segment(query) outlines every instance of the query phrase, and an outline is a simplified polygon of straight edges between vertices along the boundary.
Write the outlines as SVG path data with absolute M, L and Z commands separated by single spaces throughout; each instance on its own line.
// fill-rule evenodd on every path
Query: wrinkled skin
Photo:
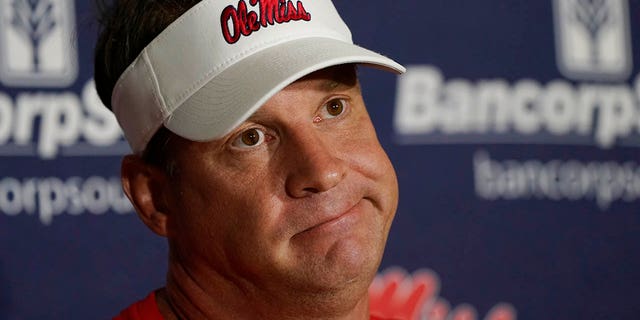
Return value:
M 368 312 L 367 289 L 378 267 L 396 208 L 398 195 L 396 178 L 392 165 L 379 143 L 362 99 L 359 85 L 352 66 L 340 66 L 315 72 L 293 83 L 275 95 L 244 123 L 221 139 L 208 142 L 193 142 L 178 138 L 172 140 L 174 174 L 170 176 L 160 170 L 148 169 L 148 180 L 138 179 L 132 167 L 143 166 L 133 155 L 123 162 L 123 178 L 125 189 L 134 202 L 141 217 L 155 232 L 168 237 L 171 250 L 167 288 L 159 294 L 161 310 L 168 314 L 179 313 L 184 318 L 234 317 L 239 318 L 330 318 L 365 319 Z M 138 180 L 146 181 L 151 187 L 136 187 Z M 133 190 L 148 190 L 146 198 Z

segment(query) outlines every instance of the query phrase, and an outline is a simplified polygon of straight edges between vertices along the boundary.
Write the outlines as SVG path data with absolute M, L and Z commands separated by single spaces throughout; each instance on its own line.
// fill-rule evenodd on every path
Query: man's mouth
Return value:
M 320 233 L 326 231 L 338 231 L 342 230 L 346 231 L 357 221 L 359 214 L 362 210 L 363 199 L 359 199 L 361 200 L 357 202 L 344 211 L 334 216 L 331 216 L 325 219 L 320 221 L 308 228 L 297 234 L 301 235 L 313 233 Z

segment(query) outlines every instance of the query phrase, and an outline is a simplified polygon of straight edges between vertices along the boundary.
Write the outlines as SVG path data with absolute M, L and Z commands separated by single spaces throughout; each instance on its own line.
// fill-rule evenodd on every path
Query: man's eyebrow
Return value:
M 321 84 L 322 89 L 326 91 L 330 91 L 335 89 L 339 87 L 342 84 L 337 81 L 333 80 L 326 80 L 328 81 L 323 81 Z
M 327 91 L 331 91 L 341 89 L 346 89 L 358 86 L 358 79 L 355 68 L 351 68 L 337 67 L 331 70 L 331 77 L 324 80 L 326 81 L 322 81 L 320 85 L 322 90 Z
M 260 121 L 258 120 L 264 119 L 268 116 L 265 115 L 265 113 L 262 108 L 259 108 L 255 111 L 244 121 L 242 123 L 253 122 Z
M 344 81 L 344 79 L 340 79 L 338 80 L 334 79 L 330 79 L 330 80 L 323 81 L 319 84 L 319 88 L 323 91 L 332 91 L 342 89 L 346 89 L 354 87 L 357 83 L 355 81 L 351 82 L 352 81 Z

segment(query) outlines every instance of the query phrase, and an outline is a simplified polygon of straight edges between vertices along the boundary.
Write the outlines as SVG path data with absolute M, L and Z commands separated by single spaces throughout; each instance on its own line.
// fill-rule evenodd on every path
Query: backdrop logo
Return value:
M 563 75 L 571 79 L 602 80 L 622 80 L 627 79 L 632 70 L 630 31 L 628 15 L 628 5 L 626 0 L 554 0 L 556 39 L 556 49 L 558 66 Z
M 73 83 L 76 79 L 78 71 L 77 64 L 77 47 L 75 37 L 75 18 L 73 0 L 4 0 L 0 4 L 0 79 L 5 85 L 16 86 L 33 86 L 64 87 Z
M 37 156 L 42 159 L 52 159 L 60 156 L 120 156 L 129 150 L 114 115 L 102 104 L 96 92 L 94 81 L 90 80 L 84 86 L 80 94 L 68 91 L 56 92 L 20 92 L 14 98 L 0 91 L 0 156 Z
M 606 148 L 617 146 L 640 147 L 640 74 L 634 80 L 628 79 L 632 69 L 629 14 L 626 0 L 554 0 L 555 5 L 558 65 L 566 77 L 588 81 L 570 81 L 563 78 L 543 81 L 529 77 L 512 80 L 498 78 L 474 79 L 457 78 L 449 79 L 437 66 L 423 65 L 409 66 L 406 73 L 399 77 L 394 125 L 398 140 L 401 144 L 444 144 L 467 143 L 585 145 Z
M 384 318 L 410 320 L 475 320 L 480 319 L 474 306 L 464 303 L 452 308 L 450 303 L 444 298 L 439 296 L 440 284 L 439 276 L 431 270 L 419 270 L 410 275 L 403 269 L 395 267 L 387 270 L 376 276 L 369 289 L 370 307 L 371 314 Z M 517 311 L 512 305 L 503 302 L 495 305 L 482 319 L 487 320 L 517 320 Z

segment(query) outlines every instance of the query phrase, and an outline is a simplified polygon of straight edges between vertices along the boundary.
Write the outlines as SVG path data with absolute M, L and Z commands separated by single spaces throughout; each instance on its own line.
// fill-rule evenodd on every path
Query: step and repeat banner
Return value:
M 362 67 L 360 71 L 365 98 L 382 143 L 396 167 L 400 185 L 400 203 L 379 274 L 370 288 L 371 308 L 383 314 L 407 319 L 494 320 L 523 319 L 640 319 L 640 93 L 640 0 L 551 0 L 529 1 L 336 0 L 336 5 L 353 31 L 355 42 L 387 54 L 407 66 L 408 72 L 400 77 Z M 164 283 L 167 245 L 140 223 L 119 185 L 120 158 L 130 150 L 111 114 L 99 103 L 92 77 L 92 54 L 96 36 L 95 9 L 90 1 L 56 0 L 8 0 L 0 2 L 0 319 L 105 319 Z

